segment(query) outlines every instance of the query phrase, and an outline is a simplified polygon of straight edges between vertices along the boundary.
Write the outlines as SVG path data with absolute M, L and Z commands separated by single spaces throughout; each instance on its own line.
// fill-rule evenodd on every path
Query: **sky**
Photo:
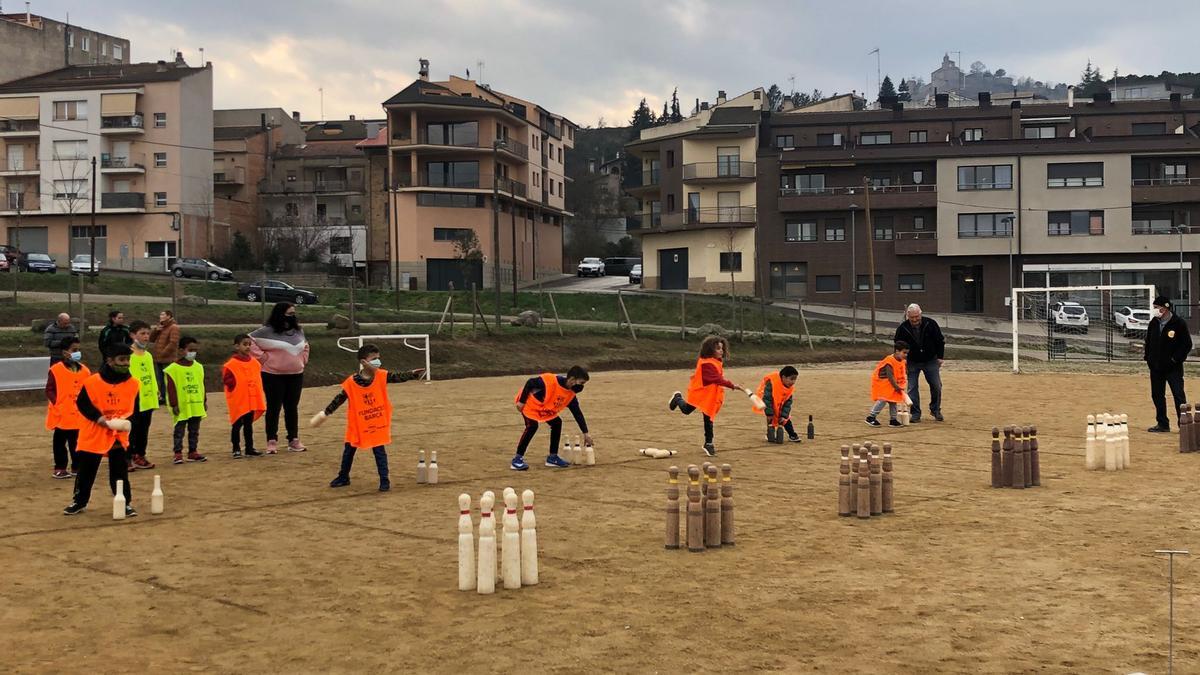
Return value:
M 877 90 L 876 56 L 868 52 L 879 47 L 879 68 L 894 79 L 919 75 L 927 81 L 946 51 L 966 69 L 974 61 L 1037 80 L 1074 83 L 1090 58 L 1104 74 L 1200 71 L 1194 44 L 1194 27 L 1200 24 L 1200 2 L 1153 0 L 1152 10 L 1135 17 L 1124 0 L 1038 2 L 865 0 L 856 3 L 798 0 L 611 0 L 597 1 L 505 0 L 255 0 L 158 1 L 132 0 L 32 0 L 32 12 L 79 25 L 130 39 L 135 61 L 169 59 L 177 48 L 193 66 L 202 58 L 214 64 L 214 101 L 216 108 L 275 107 L 300 111 L 304 120 L 382 117 L 381 102 L 416 79 L 419 58 L 430 59 L 433 80 L 466 75 L 563 115 L 582 126 L 623 126 L 642 97 L 657 111 L 676 87 L 685 113 L 698 99 L 713 101 L 719 89 L 733 95 L 775 82 L 785 91 L 819 89 L 825 94 Z M 5 12 L 21 11 L 24 4 L 9 0 L 2 3 Z

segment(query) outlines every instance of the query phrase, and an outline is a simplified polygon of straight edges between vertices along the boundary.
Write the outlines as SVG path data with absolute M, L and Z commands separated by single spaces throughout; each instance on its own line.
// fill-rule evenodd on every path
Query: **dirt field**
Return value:
M 1145 434 L 1153 419 L 1145 376 L 1039 374 L 1012 376 L 986 364 L 957 363 L 944 371 L 946 420 L 895 431 L 865 427 L 866 365 L 802 371 L 797 413 L 815 415 L 817 441 L 769 447 L 745 399 L 731 396 L 716 425 L 720 459 L 734 465 L 738 546 L 699 554 L 663 550 L 664 461 L 638 457 L 634 450 L 648 445 L 683 450 L 676 464 L 699 463 L 700 420 L 666 412 L 669 393 L 687 382 L 684 371 L 597 373 L 581 399 L 597 442 L 597 468 L 557 470 L 541 467 L 547 431 L 535 438 L 530 472 L 518 475 L 506 468 L 520 423 L 510 403 L 521 377 L 394 385 L 393 492 L 378 494 L 370 453 L 360 453 L 350 488 L 328 489 L 340 456 L 343 412 L 317 433 L 303 433 L 310 452 L 232 461 L 228 455 L 228 427 L 219 395 L 200 438 L 209 463 L 170 466 L 167 416 L 155 415 L 151 457 L 160 467 L 132 476 L 138 518 L 114 523 L 103 477 L 87 514 L 63 518 L 73 483 L 50 479 L 50 448 L 40 409 L 8 410 L 0 465 L 0 670 L 11 672 L 671 672 L 772 670 L 790 672 L 1162 673 L 1166 670 L 1167 563 L 1151 554 L 1156 547 L 1200 550 L 1194 493 L 1199 455 L 1178 455 L 1175 436 Z M 487 597 L 456 591 L 456 496 L 509 486 L 536 490 L 542 584 Z M 836 516 L 837 448 L 860 439 L 891 441 L 896 447 L 896 514 L 863 522 Z M 1036 423 L 1040 430 L 1043 488 L 1022 491 L 989 489 L 989 429 L 1005 423 Z M 1083 471 L 1084 415 L 1103 410 L 1131 414 L 1132 468 L 1124 473 Z M 1194 558 L 1176 562 L 1176 673 L 1200 672 L 1200 605 Z M 439 450 L 441 485 L 417 487 L 413 477 L 417 449 Z M 154 518 L 148 512 L 153 472 L 162 475 L 168 513 Z M 306 390 L 301 407 L 304 418 L 324 406 L 333 389 Z M 732 369 L 732 380 L 751 387 L 760 369 Z

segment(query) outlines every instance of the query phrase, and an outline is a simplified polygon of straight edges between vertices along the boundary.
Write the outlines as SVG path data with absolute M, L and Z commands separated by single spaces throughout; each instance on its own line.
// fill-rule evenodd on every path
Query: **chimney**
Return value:
M 1075 86 L 1073 85 L 1069 85 L 1067 92 L 1067 102 L 1068 108 L 1074 108 Z
M 184 59 L 182 51 L 177 51 L 175 55 L 174 65 L 178 68 L 187 67 L 187 65 Z
M 949 94 L 945 93 L 936 93 L 935 96 L 935 108 L 949 108 Z
M 167 66 L 166 61 L 162 60 L 158 60 L 156 66 L 156 72 L 164 72 L 167 70 Z
M 31 2 L 25 2 L 26 10 L 26 25 L 32 26 L 32 20 L 30 6 Z
M 701 102 L 700 106 L 700 110 L 705 111 L 709 110 L 709 104 L 706 100 L 705 102 Z
M 429 81 L 429 59 L 419 58 L 419 79 L 422 81 Z
M 1100 92 L 1093 94 L 1093 103 L 1097 105 L 1104 104 L 1112 104 L 1112 97 L 1111 92 L 1104 91 L 1106 92 Z
M 298 124 L 301 120 L 301 116 L 299 111 L 292 111 L 292 117 Z
M 352 121 L 353 121 L 356 119 L 354 114 L 350 114 L 349 116 L 349 120 Z
M 1015 100 L 1010 103 L 1010 108 L 1014 110 L 1019 110 L 1021 107 L 1021 101 L 1019 100 Z
M 260 129 L 264 131 L 268 130 L 267 123 L 267 117 L 265 113 L 260 113 Z
M 992 104 L 991 97 L 991 93 L 986 91 L 978 92 L 978 102 L 980 107 L 985 108 L 990 108 Z
M 695 101 L 695 106 L 694 110 L 698 113 L 701 109 L 700 104 L 700 99 L 697 97 Z
M 720 105 L 725 103 L 727 99 L 725 90 L 719 90 L 717 96 L 716 101 L 716 105 Z
M 1169 95 L 1169 100 L 1172 107 L 1179 107 L 1181 103 L 1182 97 L 1180 92 L 1174 92 Z

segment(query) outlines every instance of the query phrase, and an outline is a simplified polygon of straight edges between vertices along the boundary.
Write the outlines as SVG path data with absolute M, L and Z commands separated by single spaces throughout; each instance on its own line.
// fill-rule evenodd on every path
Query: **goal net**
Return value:
M 1027 358 L 1050 360 L 1107 361 L 1140 360 L 1146 331 L 1152 315 L 1151 305 L 1156 292 L 1154 285 L 1098 285 L 1082 286 L 1014 288 L 1010 299 L 1012 320 L 1012 371 L 1019 374 L 1022 351 Z
M 396 334 L 394 335 L 364 335 L 337 338 L 337 346 L 344 351 L 355 352 L 365 344 L 372 344 L 383 349 L 392 346 L 387 343 L 393 341 L 407 349 L 390 349 L 384 359 L 387 369 L 397 371 L 424 368 L 423 380 L 431 381 L 430 360 L 430 336 L 426 334 Z

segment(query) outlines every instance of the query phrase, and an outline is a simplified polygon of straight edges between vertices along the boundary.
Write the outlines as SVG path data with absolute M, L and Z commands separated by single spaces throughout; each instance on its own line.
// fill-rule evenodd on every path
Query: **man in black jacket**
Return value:
M 1170 416 L 1166 413 L 1165 386 L 1170 386 L 1176 411 L 1187 402 L 1183 377 L 1183 364 L 1192 349 L 1192 342 L 1186 323 L 1171 311 L 1171 304 L 1167 298 L 1160 296 L 1153 301 L 1153 317 L 1149 324 L 1144 345 L 1144 358 L 1150 370 L 1151 394 L 1156 410 L 1156 426 L 1149 428 L 1148 432 L 1168 432 Z
M 906 311 L 905 320 L 897 327 L 894 338 L 894 342 L 904 342 L 910 346 L 907 362 L 908 383 L 907 392 L 912 401 L 910 423 L 919 423 L 922 414 L 919 396 L 919 375 L 923 373 L 930 389 L 929 411 L 937 422 L 945 421 L 941 411 L 941 391 L 940 368 L 944 361 L 945 340 L 937 322 L 931 318 L 923 317 L 921 308 L 915 303 L 909 305 Z

